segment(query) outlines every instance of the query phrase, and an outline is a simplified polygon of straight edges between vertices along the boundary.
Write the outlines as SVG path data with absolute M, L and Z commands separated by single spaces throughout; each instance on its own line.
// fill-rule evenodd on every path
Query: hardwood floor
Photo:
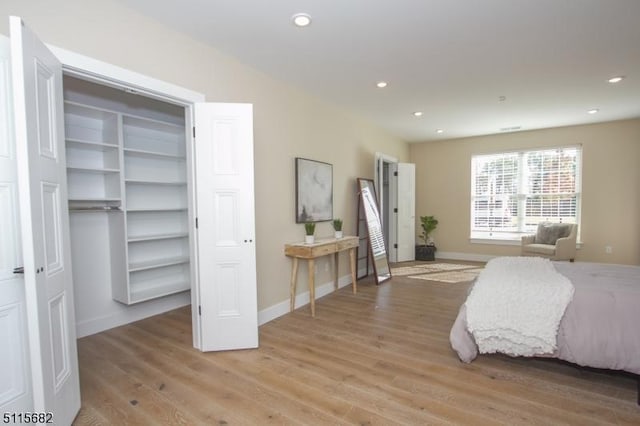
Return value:
M 78 340 L 82 397 L 82 408 L 75 425 L 218 424 L 222 425 L 303 424 L 419 425 L 428 424 L 573 424 L 640 424 L 640 408 L 636 403 L 636 381 L 626 376 L 585 370 L 552 360 L 514 359 L 504 356 L 481 356 L 470 364 L 462 364 L 449 346 L 448 334 L 469 284 L 448 284 L 396 277 L 378 287 L 366 279 L 359 282 L 357 296 L 348 286 L 317 301 L 315 318 L 310 318 L 308 305 L 260 327 L 260 349 L 219 353 L 201 353 L 191 347 L 190 309 L 184 308 Z

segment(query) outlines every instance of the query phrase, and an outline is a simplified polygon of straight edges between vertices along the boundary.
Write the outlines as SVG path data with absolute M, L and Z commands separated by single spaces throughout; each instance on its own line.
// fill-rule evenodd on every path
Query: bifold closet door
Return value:
M 196 317 L 197 326 L 193 329 L 200 333 L 200 349 L 206 351 L 251 348 L 258 347 L 257 300 L 255 248 L 254 185 L 253 180 L 253 121 L 252 104 L 196 104 L 195 116 L 196 134 L 195 144 L 198 233 L 198 254 L 199 283 L 197 298 L 202 316 Z
M 62 65 L 36 36 L 25 26 L 19 17 L 10 17 L 12 73 L 15 131 L 24 268 L 24 277 L 28 314 L 29 345 L 33 388 L 33 412 L 52 412 L 51 422 L 70 425 L 80 408 L 80 392 L 76 342 L 68 212 L 66 203 L 67 195 L 63 112 Z
M 11 89 L 10 40 L 0 34 L 0 253 L 0 333 L 2 344 L 0 348 L 0 363 L 2 370 L 0 384 L 0 412 L 15 413 L 32 411 L 31 375 L 29 358 L 24 355 L 28 353 L 27 317 L 23 276 L 18 268 L 23 265 L 22 260 L 19 225 L 18 196 L 15 145 L 13 138 L 11 120 L 13 116 Z

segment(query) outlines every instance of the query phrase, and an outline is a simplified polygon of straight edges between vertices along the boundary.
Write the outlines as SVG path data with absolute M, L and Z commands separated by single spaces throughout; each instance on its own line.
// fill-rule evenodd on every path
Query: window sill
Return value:
M 504 246 L 520 246 L 521 242 L 520 238 L 516 239 L 509 239 L 505 238 L 501 239 L 495 238 L 477 238 L 471 237 L 469 240 L 471 244 L 499 245 Z M 576 243 L 576 247 L 578 250 L 582 248 L 583 242 L 579 241 Z
M 480 238 L 470 238 L 470 243 L 473 244 L 501 245 L 510 246 L 521 246 L 521 239 L 500 239 L 492 238 L 494 239 Z

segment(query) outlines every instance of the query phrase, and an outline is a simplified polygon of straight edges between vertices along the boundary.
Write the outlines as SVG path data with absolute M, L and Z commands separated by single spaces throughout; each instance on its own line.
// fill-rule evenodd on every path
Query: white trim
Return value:
M 497 255 L 486 255 L 470 253 L 452 252 L 446 252 L 436 251 L 436 259 L 457 260 L 471 261 L 486 262 L 496 257 L 502 257 Z
M 388 251 L 387 256 L 390 262 L 395 262 L 397 259 L 397 248 L 393 247 L 397 240 L 397 217 L 393 212 L 397 205 L 397 178 L 393 176 L 393 172 L 397 171 L 398 159 L 389 155 L 377 151 L 375 155 L 374 180 L 374 185 L 377 195 L 382 223 L 387 219 L 388 226 L 387 235 L 385 235 Z M 385 163 L 389 165 L 389 189 L 387 194 L 383 190 L 383 175 Z M 389 197 L 390 199 L 386 210 L 384 209 L 385 205 L 385 197 Z
M 186 105 L 198 102 L 204 102 L 205 98 L 203 94 L 132 71 L 51 45 L 46 45 L 62 63 L 64 73 L 95 81 L 113 87 L 125 87 L 136 91 L 144 95 L 176 104 Z
M 91 335 L 120 326 L 124 325 L 179 308 L 190 305 L 191 302 L 189 294 L 185 292 L 171 297 L 163 298 L 161 303 L 151 305 L 151 310 L 148 304 L 143 303 L 133 306 L 129 306 L 126 310 L 109 314 L 101 317 L 93 318 L 75 323 L 77 339 Z
M 288 299 L 283 301 L 262 310 L 258 312 L 258 324 L 262 325 L 284 315 L 288 314 L 290 311 L 290 300 Z M 316 300 L 335 291 L 333 280 L 316 287 L 315 292 Z M 310 294 L 308 290 L 295 296 L 294 309 L 310 304 Z M 351 275 L 349 274 L 339 278 L 338 283 L 338 289 L 351 285 Z
M 580 227 L 580 217 L 582 201 L 581 184 L 582 156 L 582 144 L 565 146 L 500 152 L 483 154 L 472 154 L 470 158 L 471 181 L 470 224 L 471 234 L 470 238 L 479 244 L 485 235 L 487 240 L 496 239 L 503 241 L 513 239 L 518 240 L 519 236 L 534 233 L 535 229 L 527 227 L 527 217 L 534 219 L 526 215 L 526 203 L 532 197 L 545 197 L 554 195 L 575 196 L 575 223 Z M 526 184 L 529 168 L 526 161 L 529 154 L 552 151 L 564 151 L 567 150 L 575 150 L 576 155 L 575 188 L 573 192 L 545 194 L 532 194 Z M 508 156 L 517 156 L 513 170 L 514 180 L 519 186 L 515 193 L 503 194 L 477 194 L 478 186 L 478 164 L 477 160 L 488 157 L 498 157 L 503 159 Z M 488 203 L 490 199 L 495 197 L 517 202 L 517 218 L 516 229 L 509 231 L 512 227 L 511 222 L 507 229 L 498 228 L 490 230 L 475 227 L 475 219 L 486 217 L 483 215 L 477 216 L 481 210 L 477 210 L 476 202 L 484 200 Z M 541 214 L 538 219 L 555 221 L 559 218 L 555 216 L 546 216 Z M 514 217 L 504 214 L 496 218 L 508 219 L 510 223 Z M 493 214 L 486 218 L 494 218 Z M 564 218 L 559 217 L 561 223 Z M 494 238 L 491 233 L 496 233 Z M 503 243 L 508 246 L 511 243 Z M 508 209 L 507 205 L 502 208 Z
M 521 246 L 521 239 L 516 240 L 512 239 L 496 239 L 474 238 L 470 238 L 470 243 L 475 244 L 499 245 L 510 246 Z
M 504 246 L 521 246 L 521 240 L 492 239 L 470 238 L 469 241 L 472 244 L 499 245 Z M 579 240 L 576 244 L 576 249 L 579 250 L 581 249 L 584 243 Z M 525 235 L 531 235 L 529 234 L 522 234 Z
M 179 86 L 156 79 L 52 45 L 46 45 L 62 63 L 63 73 L 100 84 L 119 89 L 131 90 L 141 95 L 156 99 L 165 102 L 185 107 L 185 129 L 188 160 L 190 164 L 191 193 L 189 194 L 190 208 L 189 220 L 192 227 L 194 222 L 193 215 L 195 208 L 195 188 L 193 156 L 194 150 L 194 139 L 192 131 L 195 103 L 205 102 L 205 95 Z M 199 289 L 197 269 L 197 232 L 192 228 L 190 246 L 190 252 L 192 256 L 191 269 L 191 289 L 192 323 L 196 324 L 199 301 Z M 114 318 L 103 318 L 81 324 L 75 324 L 79 334 L 104 327 L 120 325 Z M 194 327 L 192 331 L 194 348 L 200 347 L 201 337 L 199 327 Z M 165 303 L 159 304 L 165 307 L 164 312 L 180 306 L 169 307 Z M 123 318 L 131 318 L 126 315 L 122 315 Z

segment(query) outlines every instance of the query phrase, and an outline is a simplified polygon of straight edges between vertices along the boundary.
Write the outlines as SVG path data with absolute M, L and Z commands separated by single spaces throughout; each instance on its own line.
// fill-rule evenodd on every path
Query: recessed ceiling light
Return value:
M 305 13 L 299 13 L 292 16 L 292 21 L 296 26 L 301 27 L 305 27 L 311 24 L 311 16 Z
M 419 117 L 423 115 L 423 112 L 419 111 L 415 111 L 417 112 L 413 112 L 413 114 L 415 117 Z
M 383 88 L 387 87 L 388 83 L 385 81 L 380 81 L 376 83 L 376 86 L 379 88 Z
M 436 133 L 440 134 L 444 133 L 444 130 L 442 129 L 438 129 L 437 128 Z
M 589 114 L 595 114 L 599 112 L 599 109 L 595 108 L 593 109 L 591 109 L 586 112 Z
M 617 83 L 621 81 L 626 77 L 622 76 L 615 76 L 617 77 L 613 77 L 609 79 L 608 78 L 608 82 L 614 84 L 612 83 Z

